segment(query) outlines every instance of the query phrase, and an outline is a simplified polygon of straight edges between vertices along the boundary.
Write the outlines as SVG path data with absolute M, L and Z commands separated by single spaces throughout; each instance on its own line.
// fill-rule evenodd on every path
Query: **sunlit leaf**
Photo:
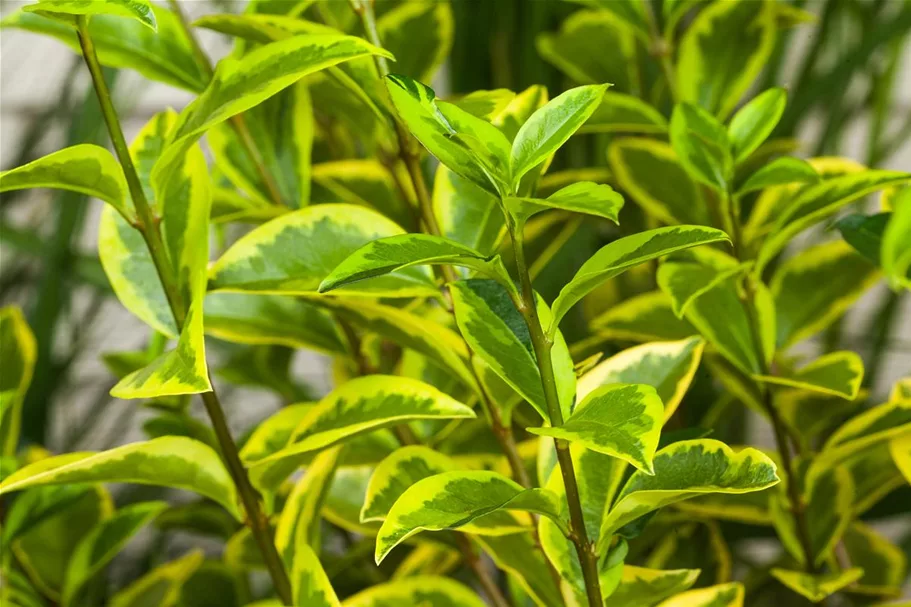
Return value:
M 828 596 L 851 585 L 863 576 L 865 570 L 855 567 L 841 571 L 815 575 L 800 571 L 794 571 L 777 568 L 771 569 L 770 574 L 787 587 L 815 603 L 822 601 Z

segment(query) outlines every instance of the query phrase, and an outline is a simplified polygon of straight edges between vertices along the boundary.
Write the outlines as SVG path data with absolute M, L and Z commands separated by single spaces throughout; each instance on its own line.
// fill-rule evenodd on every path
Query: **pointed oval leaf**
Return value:
M 378 565 L 395 546 L 422 530 L 439 530 L 457 528 L 482 516 L 501 509 L 534 512 L 551 518 L 565 530 L 566 524 L 561 515 L 561 508 L 555 495 L 544 489 L 525 489 L 513 481 L 495 472 L 477 471 L 452 471 L 430 476 L 410 486 L 399 498 L 388 513 L 377 538 L 375 558 Z
M 317 305 L 302 299 L 259 294 L 217 292 L 206 295 L 204 324 L 206 333 L 233 343 L 280 345 L 296 348 L 309 349 L 331 354 L 347 354 L 347 349 L 343 334 L 329 313 Z
M 579 129 L 597 108 L 608 85 L 586 85 L 569 90 L 556 97 L 532 114 L 519 130 L 513 142 L 510 163 L 513 189 L 517 189 L 522 176 L 555 152 L 575 131 Z
M 180 590 L 183 584 L 201 565 L 204 559 L 202 550 L 196 549 L 179 558 L 153 569 L 112 596 L 109 603 L 110 607 L 174 607 L 180 597 Z
M 296 483 L 286 499 L 276 526 L 274 539 L 276 547 L 289 571 L 296 567 L 299 554 L 303 548 L 305 558 L 309 558 L 305 551 L 319 549 L 320 541 L 321 510 L 338 466 L 341 447 L 335 447 L 319 453 L 308 466 L 304 476 Z
M 210 267 L 210 289 L 217 290 L 294 294 L 315 293 L 323 279 L 354 251 L 375 239 L 402 233 L 402 229 L 375 211 L 347 204 L 318 205 L 287 214 L 266 223 L 240 239 Z M 401 272 L 344 290 L 346 294 L 378 296 L 419 296 L 438 295 L 438 290 L 426 268 L 405 268 Z
M 776 30 L 772 10 L 773 2 L 731 2 L 717 3 L 700 12 L 680 40 L 676 72 L 688 76 L 679 80 L 678 93 L 681 100 L 696 103 L 717 116 L 725 117 L 732 111 L 764 66 L 774 47 Z M 733 41 L 728 34 L 735 31 L 741 34 Z
M 78 483 L 105 483 L 114 482 L 171 487 L 193 491 L 216 501 L 241 520 L 237 504 L 235 487 L 220 458 L 212 448 L 198 441 L 182 437 L 162 437 L 147 441 L 133 443 L 100 452 L 84 452 L 64 454 L 47 458 L 26 466 L 5 478 L 0 485 L 0 494 L 38 486 Z
M 418 265 L 456 265 L 472 269 L 496 280 L 508 288 L 513 284 L 498 256 L 486 257 L 471 248 L 443 237 L 426 234 L 401 234 L 372 241 L 352 253 L 337 266 L 332 271 L 320 284 L 319 292 L 324 293 L 345 285 L 369 278 L 381 276 L 397 270 Z
M 608 185 L 585 181 L 581 181 L 562 188 L 545 199 L 533 198 L 507 198 L 503 200 L 507 209 L 516 216 L 526 219 L 540 212 L 550 209 L 555 209 L 600 217 L 618 223 L 618 214 L 623 204 L 623 198 Z
M 417 576 L 374 586 L 345 600 L 342 607 L 391 607 L 395 605 L 431 605 L 435 607 L 486 607 L 484 602 L 475 591 L 449 578 L 430 576 Z
M 655 388 L 663 406 L 662 419 L 665 423 L 678 407 L 691 383 L 701 360 L 705 343 L 700 337 L 692 337 L 681 341 L 647 343 L 624 350 L 597 365 L 580 377 L 577 387 L 577 399 L 582 400 L 599 387 L 617 383 L 638 384 L 647 384 Z
M 911 400 L 899 400 L 876 406 L 852 418 L 843 424 L 829 437 L 822 450 L 818 459 L 819 465 L 833 465 L 859 452 L 874 446 L 878 443 L 900 436 L 911 429 Z
M 244 444 L 240 451 L 241 458 L 245 463 L 261 459 L 283 448 L 288 442 L 293 432 L 315 403 L 300 403 L 285 406 L 258 424 Z
M 396 376 L 372 375 L 354 379 L 337 388 L 309 410 L 292 433 L 287 446 L 275 453 L 250 463 L 252 476 L 265 487 L 272 487 L 286 478 L 310 453 L 350 439 L 362 433 L 411 420 L 472 418 L 476 416 L 470 408 L 427 384 L 413 379 Z
M 155 15 L 148 0 L 94 0 L 90 2 L 83 0 L 38 0 L 37 3 L 23 7 L 23 11 L 61 15 L 112 15 L 120 17 L 127 17 L 136 20 L 156 32 L 157 26 Z
M 386 85 L 393 103 L 400 118 L 421 144 L 447 168 L 485 190 L 496 194 L 496 189 L 483 168 L 479 165 L 473 152 L 455 137 L 458 133 L 442 114 L 437 106 L 435 92 L 425 85 L 408 77 L 390 73 L 386 78 Z
M 876 170 L 868 170 L 826 179 L 821 182 L 802 189 L 779 216 L 772 228 L 770 236 L 763 242 L 756 259 L 756 271 L 758 275 L 794 236 L 820 221 L 830 216 L 845 205 L 875 191 L 911 183 L 911 175 L 898 171 Z
M 732 582 L 684 592 L 660 603 L 657 607 L 743 607 L 744 601 L 744 586 L 739 582 Z
M 22 166 L 6 171 L 0 172 L 0 192 L 37 188 L 51 188 L 72 191 L 101 199 L 108 203 L 129 222 L 135 221 L 135 214 L 129 201 L 128 192 L 122 169 L 111 153 L 104 148 L 91 144 L 80 144 L 53 153 Z
M 787 93 L 785 89 L 776 87 L 769 89 L 758 95 L 737 111 L 731 119 L 727 129 L 732 147 L 735 162 L 740 162 L 744 160 L 763 143 L 772 132 L 783 114 L 787 101 Z
M 847 242 L 858 252 L 874 264 L 880 264 L 880 254 L 883 234 L 892 216 L 891 212 L 884 212 L 871 215 L 866 215 L 859 213 L 852 213 L 841 218 L 835 222 L 835 226 L 841 234 L 843 239 Z
M 105 66 L 134 69 L 147 78 L 195 93 L 202 91 L 206 87 L 207 77 L 202 71 L 184 34 L 178 17 L 171 11 L 153 4 L 151 8 L 158 26 L 157 32 L 136 20 L 122 18 L 112 15 L 94 15 L 86 25 L 97 52 L 100 63 Z M 82 51 L 74 28 L 57 20 L 21 11 L 10 14 L 0 22 L 0 27 L 13 27 L 34 33 L 48 35 L 61 41 L 78 54 Z
M 638 607 L 642 605 L 651 605 L 670 596 L 684 592 L 694 584 L 700 573 L 699 569 L 656 570 L 628 565 L 624 565 L 619 585 L 609 598 L 612 607 Z
M 728 236 L 720 230 L 697 226 L 670 226 L 646 231 L 619 239 L 603 247 L 584 263 L 570 282 L 563 287 L 552 307 L 553 320 L 548 331 L 553 336 L 560 321 L 573 305 L 604 282 L 620 274 L 629 268 L 644 262 L 678 251 L 693 247 L 716 242 L 729 241 Z
M 285 39 L 296 35 L 309 34 L 341 34 L 338 30 L 322 24 L 282 14 L 269 14 L 248 12 L 243 14 L 232 14 L 228 13 L 204 15 L 192 23 L 194 27 L 207 29 L 224 34 L 263 44 Z
M 849 586 L 861 578 L 864 574 L 864 569 L 857 567 L 840 571 L 814 575 L 799 571 L 795 571 L 778 568 L 772 568 L 769 573 L 776 579 L 790 589 L 815 603 L 821 602 L 828 596 Z
M 296 607 L 340 607 L 340 603 L 328 577 L 319 560 L 318 556 L 308 544 L 304 543 L 296 547 L 290 576 L 292 586 L 293 602 Z
M 389 53 L 372 45 L 359 37 L 329 34 L 313 34 L 298 36 L 263 45 L 238 59 L 229 57 L 220 61 L 211 80 L 204 91 L 182 112 L 170 142 L 155 167 L 154 173 L 160 177 L 170 173 L 177 158 L 209 128 L 257 105 L 309 74 L 355 58 L 376 55 L 390 57 Z
M 433 210 L 444 236 L 478 251 L 483 255 L 489 255 L 495 251 L 496 244 L 504 225 L 504 219 L 497 197 L 441 165 L 436 172 L 433 188 Z
M 708 214 L 697 184 L 684 169 L 672 147 L 664 142 L 641 138 L 621 138 L 612 141 L 608 147 L 608 160 L 617 183 L 630 197 L 648 213 L 660 221 L 669 224 L 687 223 L 709 225 Z M 655 179 L 653 175 L 661 175 L 662 179 Z
M 749 262 L 741 264 L 721 262 L 712 268 L 712 264 L 693 263 L 688 261 L 669 261 L 660 265 L 656 278 L 659 286 L 670 298 L 674 312 L 678 317 L 683 317 L 690 306 L 698 297 L 710 291 L 714 288 L 742 275 L 750 268 Z
M 777 312 L 777 347 L 784 348 L 813 335 L 828 326 L 843 314 L 859 297 L 876 283 L 880 275 L 876 268 L 842 241 L 833 241 L 806 249 L 783 262 L 774 273 L 770 286 Z
M 750 192 L 764 189 L 770 187 L 798 183 L 805 183 L 812 184 L 820 181 L 820 176 L 812 166 L 804 160 L 793 157 L 782 157 L 776 159 L 757 170 L 738 188 L 736 196 L 742 196 Z
M 598 340 L 610 340 L 640 342 L 678 340 L 698 335 L 698 331 L 686 319 L 678 319 L 672 309 L 672 302 L 666 294 L 657 290 L 634 296 L 608 310 L 603 314 L 593 319 L 591 324 Z
M 441 118 L 452 132 L 452 136 L 460 141 L 463 146 L 470 151 L 476 162 L 499 192 L 508 187 L 509 175 L 510 142 L 500 130 L 489 122 L 473 115 L 454 104 L 441 101 L 435 105 Z
M 521 587 L 541 607 L 559 607 L 564 604 L 548 562 L 530 535 L 522 532 L 504 535 L 478 535 L 473 538 L 498 567 L 512 575 Z
M 640 471 L 633 474 L 624 486 L 604 522 L 598 545 L 604 546 L 616 530 L 646 514 L 664 506 L 704 493 L 744 493 L 762 490 L 779 483 L 775 464 L 764 454 L 754 448 L 746 448 L 736 453 L 724 443 L 709 439 L 679 441 L 659 450 L 654 459 L 654 475 L 649 475 Z
M 384 520 L 392 507 L 398 499 L 406 490 L 417 482 L 433 475 L 456 470 L 457 466 L 451 458 L 425 446 L 413 445 L 397 449 L 377 466 L 371 477 L 360 515 L 361 522 Z
M 79 594 L 83 587 L 108 564 L 112 561 L 133 535 L 150 522 L 168 506 L 166 502 L 157 501 L 135 503 L 117 510 L 112 517 L 96 525 L 82 540 L 74 551 L 68 564 L 61 602 L 64 606 L 78 604 Z
M 395 67 L 397 71 L 422 81 L 431 81 L 439 66 L 448 55 L 453 42 L 454 18 L 449 3 L 406 3 L 388 11 L 377 20 L 377 29 L 385 47 L 398 57 Z
M 890 596 L 900 596 L 901 588 L 907 569 L 907 559 L 902 549 L 871 527 L 861 522 L 853 522 L 844 535 L 843 542 L 851 563 L 865 571 L 856 589 L 860 593 Z
M 719 192 L 726 192 L 733 176 L 733 165 L 727 131 L 710 113 L 695 105 L 687 103 L 681 103 L 675 106 L 671 119 L 669 133 L 671 143 L 682 165 L 694 180 L 713 188 Z
M 908 483 L 911 484 L 911 432 L 906 435 L 894 438 L 890 442 L 890 452 L 895 463 Z
M 652 134 L 660 134 L 668 131 L 668 123 L 664 116 L 655 108 L 637 97 L 630 95 L 608 91 L 604 95 L 601 103 L 591 116 L 580 129 L 579 133 L 614 133 L 618 132 Z
M 793 374 L 772 376 L 753 376 L 757 379 L 769 383 L 793 387 L 836 396 L 849 400 L 854 400 L 859 392 L 864 373 L 863 361 L 857 353 L 850 351 L 840 351 L 826 354 L 797 370 Z
M 654 387 L 643 384 L 612 384 L 597 388 L 588 394 L 575 408 L 572 414 L 562 426 L 526 429 L 533 434 L 552 437 L 578 443 L 595 451 L 623 459 L 645 473 L 653 473 L 652 461 L 657 446 L 664 413 L 664 407 Z

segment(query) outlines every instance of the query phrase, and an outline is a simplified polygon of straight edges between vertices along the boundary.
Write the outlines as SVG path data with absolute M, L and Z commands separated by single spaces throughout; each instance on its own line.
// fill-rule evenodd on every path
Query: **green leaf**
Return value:
M 738 110 L 731 119 L 727 130 L 733 150 L 734 161 L 738 163 L 744 160 L 763 143 L 775 128 L 783 113 L 787 102 L 787 91 L 782 88 L 771 88 L 758 95 Z
M 857 173 L 853 173 L 827 179 L 817 184 L 802 189 L 778 217 L 773 226 L 770 236 L 763 242 L 756 259 L 756 273 L 761 272 L 768 264 L 787 244 L 794 236 L 818 222 L 830 216 L 843 206 L 874 191 L 905 184 L 911 182 L 911 175 L 897 171 L 875 170 L 868 170 Z
M 216 501 L 241 520 L 234 485 L 220 458 L 213 449 L 197 441 L 182 437 L 164 437 L 142 442 L 133 443 L 101 452 L 77 452 L 50 457 L 26 466 L 4 479 L 0 486 L 0 494 L 38 486 L 77 483 L 107 483 L 114 482 L 161 486 L 190 490 Z
M 273 207 L 277 204 L 294 208 L 306 207 L 310 199 L 311 163 L 311 151 L 314 134 L 313 111 L 308 85 L 299 81 L 245 112 L 243 118 L 259 159 L 254 159 L 246 149 L 235 126 L 223 122 L 212 127 L 207 138 L 216 166 L 236 188 L 264 205 Z M 271 179 L 271 184 L 267 184 L 262 174 L 264 168 Z
M 377 538 L 375 557 L 378 565 L 395 546 L 422 530 L 440 530 L 457 528 L 482 516 L 501 509 L 534 512 L 555 520 L 566 531 L 567 525 L 560 512 L 561 507 L 555 495 L 545 489 L 525 489 L 513 481 L 495 472 L 479 471 L 454 471 L 439 474 L 426 478 L 410 486 L 398 499 L 388 513 Z
M 202 550 L 196 549 L 179 558 L 153 569 L 112 596 L 109 603 L 110 607 L 175 607 L 180 596 L 180 589 L 183 584 L 202 564 L 204 557 Z
M 556 151 L 575 131 L 579 129 L 597 108 L 608 85 L 589 85 L 577 87 L 565 92 L 550 101 L 532 114 L 519 130 L 513 142 L 510 162 L 512 187 L 516 190 L 522 177 L 529 171 Z
M 733 161 L 730 150 L 731 144 L 724 126 L 714 118 L 712 114 L 695 105 L 688 103 L 680 103 L 674 107 L 670 123 L 669 135 L 672 146 L 683 166 L 693 179 L 723 193 L 727 191 L 733 176 Z
M 318 306 L 324 307 L 346 320 L 362 328 L 369 333 L 374 333 L 388 339 L 401 346 L 412 349 L 439 363 L 459 378 L 468 386 L 475 387 L 476 381 L 468 363 L 469 352 L 463 339 L 451 329 L 424 316 L 402 309 L 358 299 L 330 298 L 314 299 Z
M 312 168 L 313 190 L 310 200 L 315 203 L 344 202 L 372 208 L 401 225 L 405 225 L 414 220 L 413 211 L 409 201 L 402 198 L 388 169 L 374 159 L 348 159 L 314 164 Z
M 90 3 L 83 0 L 38 0 L 37 4 L 28 5 L 23 7 L 23 11 L 61 15 L 111 15 L 135 19 L 153 31 L 157 30 L 156 18 L 148 0 L 94 0 Z
M 433 576 L 416 576 L 373 586 L 345 600 L 344 607 L 395 607 L 405 605 L 431 605 L 435 607 L 487 607 L 475 591 L 451 579 Z
M 678 340 L 699 334 L 697 330 L 685 319 L 678 319 L 673 312 L 670 298 L 662 291 L 651 291 L 630 298 L 614 306 L 601 315 L 592 320 L 591 324 L 598 340 L 611 340 L 640 342 Z
M 450 3 L 438 2 L 430 3 L 405 3 L 386 12 L 377 21 L 377 28 L 384 47 L 390 50 L 397 58 L 395 67 L 396 71 L 420 81 L 431 81 L 438 68 L 449 54 L 453 40 L 454 20 Z
M 542 85 L 533 85 L 515 95 L 512 101 L 496 116 L 492 119 L 492 123 L 504 133 L 510 142 L 514 141 L 520 128 L 536 110 L 544 106 L 548 99 L 548 89 Z
M 56 516 L 67 512 L 72 506 L 85 498 L 87 493 L 94 493 L 93 489 L 89 487 L 77 485 L 73 486 L 57 486 L 34 488 L 26 491 L 17 498 L 9 507 L 5 515 L 0 544 L 4 549 L 8 549 L 11 542 L 21 535 L 26 533 L 31 529 Z
M 699 575 L 699 570 L 688 569 L 668 570 L 660 570 L 624 565 L 621 575 L 620 583 L 615 591 L 610 595 L 609 599 L 611 607 L 639 607 L 643 605 L 651 605 L 665 598 L 681 593 L 693 585 Z
M 110 67 L 134 69 L 147 78 L 195 93 L 202 91 L 206 86 L 207 78 L 196 61 L 191 47 L 184 34 L 178 17 L 169 10 L 152 4 L 151 9 L 158 27 L 156 32 L 136 20 L 123 18 L 113 15 L 95 15 L 89 20 L 87 27 L 101 64 Z M 12 27 L 58 39 L 74 51 L 81 54 L 81 48 L 75 29 L 54 19 L 18 10 L 0 21 L 0 27 Z
M 111 153 L 99 146 L 91 144 L 81 144 L 55 152 L 22 166 L 6 171 L 0 172 L 0 192 L 37 188 L 63 189 L 98 198 L 108 203 L 129 222 L 135 221 L 135 214 L 129 201 L 126 184 L 122 169 Z
M 741 196 L 747 193 L 775 186 L 797 183 L 807 183 L 812 184 L 820 181 L 820 177 L 814 168 L 807 162 L 801 159 L 793 157 L 780 157 L 763 166 L 752 174 L 738 189 L 736 195 Z
M 638 264 L 678 251 L 700 245 L 730 240 L 721 230 L 696 226 L 670 226 L 646 231 L 619 239 L 603 247 L 584 263 L 570 282 L 564 286 L 552 306 L 553 320 L 548 331 L 550 335 L 554 334 L 560 321 L 569 309 L 586 295 L 611 278 Z
M 698 104 L 716 116 L 725 117 L 732 111 L 765 65 L 773 49 L 775 38 L 774 17 L 770 2 L 731 2 L 715 3 L 699 13 L 680 40 L 676 73 L 687 75 L 679 81 L 678 92 L 681 100 Z M 730 36 L 731 31 L 741 33 L 734 40 Z
M 485 361 L 490 369 L 527 400 L 544 419 L 549 419 L 540 376 L 527 325 L 503 287 L 490 280 L 467 280 L 449 284 L 456 320 L 460 331 L 473 352 Z M 575 378 L 572 361 L 562 336 L 557 334 L 552 350 L 552 356 L 560 403 L 565 417 L 568 417 L 575 393 Z M 538 302 L 538 312 L 541 322 L 546 322 L 551 313 L 539 297 Z
M 436 100 L 434 91 L 421 83 L 405 76 L 391 74 L 386 77 L 386 84 L 393 103 L 401 119 L 421 144 L 447 168 L 483 189 L 496 194 L 496 189 L 483 167 L 479 165 L 477 157 L 457 136 L 459 134 L 443 115 Z
M 911 187 L 904 187 L 892 200 L 893 214 L 884 233 L 881 249 L 881 258 L 882 266 L 887 278 L 894 289 L 902 288 L 911 289 L 911 247 L 908 236 L 911 232 Z
M 810 544 L 813 552 L 814 566 L 818 566 L 831 556 L 837 544 L 841 539 L 853 516 L 852 507 L 855 497 L 855 488 L 850 472 L 844 466 L 829 467 L 817 473 L 821 467 L 813 468 L 807 481 L 807 487 L 804 491 L 805 513 Z M 783 545 L 799 563 L 805 564 L 806 558 L 792 512 L 783 493 L 779 493 L 771 500 L 770 507 L 774 525 Z
M 591 392 L 576 406 L 571 415 L 562 426 L 526 429 L 533 434 L 552 437 L 578 443 L 592 450 L 625 460 L 637 468 L 649 474 L 653 473 L 652 461 L 657 447 L 664 413 L 664 407 L 655 389 L 645 384 L 612 384 L 597 388 Z
M 562 188 L 545 199 L 531 198 L 504 198 L 504 204 L 510 212 L 524 220 L 542 211 L 553 209 L 585 214 L 604 218 L 619 223 L 618 214 L 623 204 L 623 198 L 608 185 L 585 181 L 581 181 Z
M 857 567 L 840 571 L 814 575 L 800 571 L 795 571 L 778 568 L 772 568 L 769 573 L 776 579 L 790 589 L 815 603 L 821 602 L 827 597 L 849 586 L 861 578 L 864 574 L 864 569 Z
M 719 286 L 743 275 L 750 267 L 749 263 L 738 264 L 730 257 L 719 252 L 713 251 L 717 255 L 704 256 L 694 262 L 686 260 L 682 261 L 667 261 L 659 266 L 656 278 L 660 288 L 670 297 L 674 313 L 679 317 L 683 317 L 691 305 L 702 295 Z M 702 260 L 709 263 L 697 263 Z
M 766 376 L 753 376 L 758 380 L 774 384 L 793 387 L 836 396 L 849 400 L 854 400 L 859 392 L 864 373 L 863 361 L 857 353 L 850 351 L 840 351 L 826 354 L 788 375 Z
M 61 605 L 78 605 L 80 591 L 89 581 L 114 559 L 132 537 L 168 506 L 164 501 L 134 503 L 120 509 L 110 518 L 96 525 L 81 541 L 74 551 L 68 564 L 62 596 Z
M 739 582 L 732 582 L 684 592 L 666 600 L 660 603 L 657 607 L 743 607 L 744 601 L 744 586 Z
M 777 312 L 777 348 L 785 348 L 817 333 L 828 326 L 848 310 L 860 296 L 875 284 L 879 277 L 876 268 L 842 241 L 833 241 L 806 249 L 783 262 L 773 276 L 770 287 Z
M 285 502 L 276 526 L 274 539 L 276 547 L 289 571 L 296 567 L 301 550 L 305 551 L 305 559 L 309 558 L 307 551 L 318 550 L 321 544 L 320 539 L 321 511 L 338 466 L 341 447 L 334 447 L 318 454 L 308 466 L 304 476 L 294 485 Z
M 852 418 L 840 426 L 827 440 L 817 460 L 820 465 L 832 465 L 866 449 L 899 436 L 911 429 L 911 400 L 899 400 L 876 406 Z
M 548 563 L 532 537 L 524 532 L 504 535 L 478 535 L 473 538 L 493 560 L 497 567 L 513 576 L 536 604 L 545 607 L 561 607 L 563 603 L 559 588 L 554 579 Z
M 640 471 L 635 472 L 625 484 L 604 521 L 598 545 L 604 548 L 610 540 L 611 535 L 625 525 L 661 507 L 705 493 L 727 493 L 736 494 L 763 490 L 778 483 L 775 464 L 761 452 L 752 448 L 746 448 L 736 453 L 723 443 L 709 439 L 676 442 L 658 451 L 654 459 L 654 476 Z
M 370 479 L 360 516 L 361 522 L 380 521 L 385 519 L 393 505 L 406 490 L 417 482 L 431 476 L 445 472 L 455 471 L 458 467 L 451 458 L 425 446 L 413 445 L 397 449 L 377 466 Z
M 505 109 L 517 95 L 510 90 L 501 88 L 492 90 L 478 90 L 449 100 L 452 104 L 469 113 L 484 120 L 491 121 Z
M 890 441 L 890 452 L 895 463 L 909 484 L 911 484 L 911 433 L 894 438 Z
M 662 134 L 668 131 L 668 123 L 666 119 L 657 109 L 635 96 L 609 91 L 604 94 L 601 103 L 591 116 L 579 130 L 579 133 L 617 133 Z
M 438 169 L 434 181 L 432 198 L 434 212 L 444 236 L 478 251 L 483 255 L 493 254 L 504 224 L 504 218 L 497 198 L 485 190 L 441 165 Z
M 499 256 L 487 257 L 472 249 L 443 237 L 426 234 L 403 234 L 374 240 L 355 251 L 340 263 L 320 284 L 319 292 L 324 293 L 345 285 L 369 278 L 381 276 L 397 270 L 418 265 L 457 265 L 469 268 L 496 280 L 508 288 L 515 288 Z
M 843 542 L 850 561 L 853 565 L 863 569 L 864 575 L 854 590 L 861 593 L 899 597 L 907 569 L 907 558 L 902 550 L 868 525 L 855 520 L 849 527 L 843 537 Z
M 284 447 L 297 427 L 314 405 L 310 403 L 301 403 L 284 406 L 257 425 L 245 442 L 240 451 L 241 461 L 248 462 L 256 461 L 274 453 Z
M 315 293 L 324 277 L 328 274 L 355 250 L 376 239 L 404 233 L 400 227 L 372 210 L 345 204 L 313 206 L 281 216 L 260 226 L 241 238 L 210 267 L 210 289 L 217 290 L 291 294 Z M 392 275 L 378 278 L 362 285 L 345 289 L 345 294 L 400 297 L 438 295 L 438 290 L 426 268 L 409 268 Z
M 476 416 L 471 409 L 429 385 L 413 379 L 395 376 L 372 375 L 354 379 L 340 386 L 308 410 L 292 433 L 284 448 L 266 457 L 248 460 L 254 480 L 264 487 L 274 487 L 298 467 L 310 453 L 351 439 L 359 434 L 411 420 L 472 418 Z
M 621 20 L 608 11 L 584 10 L 574 13 L 564 20 L 558 33 L 545 32 L 538 35 L 535 40 L 538 53 L 544 60 L 553 65 L 575 82 L 581 84 L 598 84 L 611 81 L 621 92 L 632 93 L 638 92 L 639 76 L 635 61 L 637 41 L 632 32 Z M 601 44 L 602 40 L 612 40 L 610 45 Z
M 3 372 L 0 376 L 0 456 L 14 456 L 18 450 L 23 401 L 32 379 L 37 353 L 36 339 L 19 307 L 0 307 L 0 357 L 3 361 Z
M 665 422 L 672 416 L 682 400 L 694 377 L 702 356 L 704 341 L 697 336 L 678 341 L 648 343 L 624 350 L 602 362 L 580 377 L 577 388 L 577 399 L 582 400 L 599 387 L 619 383 L 634 384 L 647 384 L 654 387 L 663 405 L 661 419 Z
M 891 211 L 872 215 L 865 215 L 858 213 L 849 214 L 836 221 L 834 225 L 840 232 L 843 239 L 847 242 L 859 253 L 874 264 L 880 265 L 880 254 L 883 234 L 892 216 Z
M 340 34 L 337 29 L 321 24 L 286 15 L 247 12 L 243 14 L 216 14 L 204 15 L 193 22 L 192 26 L 210 30 L 242 39 L 264 44 L 303 34 Z
M 211 127 L 259 104 L 309 74 L 351 59 L 373 55 L 390 56 L 386 51 L 377 48 L 358 37 L 327 34 L 313 34 L 297 36 L 261 46 L 239 59 L 229 57 L 220 61 L 211 80 L 204 91 L 182 112 L 168 145 L 155 167 L 154 173 L 159 176 L 168 175 L 173 168 L 173 163 Z
M 293 565 L 290 575 L 291 579 L 294 605 L 298 607 L 340 607 L 340 603 L 331 584 L 329 579 L 313 549 L 306 542 L 296 546 Z
M 207 294 L 205 301 L 205 330 L 208 334 L 230 342 L 254 345 L 258 344 L 281 345 L 293 348 L 309 349 L 330 354 L 347 354 L 347 348 L 343 335 L 330 314 L 315 304 L 302 299 L 280 296 L 255 294 L 218 292 Z
M 672 147 L 664 142 L 650 139 L 634 138 L 620 138 L 611 142 L 608 147 L 608 160 L 618 185 L 639 205 L 648 213 L 663 223 L 672 224 L 686 223 L 708 225 L 710 221 L 697 184 L 682 167 Z M 654 175 L 662 175 L 661 179 L 655 179 Z
M 767 360 L 770 356 L 774 347 L 776 312 L 769 290 L 760 283 L 754 284 L 756 316 L 748 312 L 739 296 L 736 274 L 703 293 L 690 304 L 686 317 L 717 350 L 743 373 L 751 374 L 760 373 L 764 365 L 757 353 L 764 352 Z M 758 336 L 753 326 L 754 321 L 759 328 Z M 763 341 L 759 344 L 755 343 L 757 336 Z M 714 268 L 708 272 L 715 272 Z

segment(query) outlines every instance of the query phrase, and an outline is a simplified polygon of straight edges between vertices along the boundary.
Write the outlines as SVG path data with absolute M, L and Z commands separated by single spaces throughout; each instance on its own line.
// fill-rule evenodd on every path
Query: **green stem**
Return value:
M 661 33 L 659 30 L 652 6 L 652 2 L 645 2 L 645 14 L 649 29 L 651 38 L 651 48 L 648 50 L 653 57 L 657 58 L 667 84 L 672 103 L 677 103 L 678 97 L 675 73 L 671 58 L 671 44 L 667 36 Z
M 267 168 L 264 160 L 252 136 L 243 114 L 237 114 L 231 118 L 229 122 L 237 135 L 243 148 L 254 164 L 273 203 L 279 205 L 284 204 L 280 191 L 272 175 Z M 214 71 L 210 60 L 196 38 L 180 5 L 177 0 L 168 0 L 169 7 L 176 16 L 183 32 L 190 46 L 197 64 L 210 81 L 213 77 Z
M 91 74 L 94 86 L 115 151 L 124 173 L 137 215 L 137 228 L 145 240 L 178 328 L 182 328 L 185 322 L 187 309 L 162 240 L 159 220 L 154 214 L 146 198 L 136 171 L 117 115 L 98 60 L 95 48 L 88 31 L 86 17 L 80 15 L 77 19 L 77 32 L 83 56 Z M 267 519 L 261 507 L 259 494 L 252 485 L 240 458 L 226 421 L 223 409 L 214 390 L 200 395 L 212 423 L 225 463 L 237 488 L 247 514 L 248 523 L 271 576 L 277 593 L 285 604 L 291 604 L 291 589 L 288 577 L 274 543 Z
M 555 427 L 561 426 L 564 421 L 554 373 L 551 353 L 553 342 L 546 334 L 537 312 L 536 299 L 525 257 L 523 226 L 508 218 L 507 225 L 512 242 L 518 274 L 521 284 L 521 298 L 515 302 L 528 327 L 539 370 L 551 425 Z M 580 496 L 568 441 L 555 438 L 554 442 L 570 514 L 570 539 L 574 545 L 581 565 L 589 607 L 602 607 L 602 601 L 596 554 L 587 536 Z

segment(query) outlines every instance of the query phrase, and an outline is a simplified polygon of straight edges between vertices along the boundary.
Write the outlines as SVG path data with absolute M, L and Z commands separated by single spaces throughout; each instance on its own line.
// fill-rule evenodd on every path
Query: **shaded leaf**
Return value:
M 773 568 L 770 572 L 773 577 L 792 590 L 800 594 L 815 603 L 820 602 L 830 595 L 852 584 L 862 577 L 864 573 L 863 569 L 856 567 L 837 572 L 815 575 L 804 572 L 787 570 L 780 568 Z
M 859 392 L 864 373 L 863 362 L 859 355 L 850 351 L 840 351 L 826 354 L 797 370 L 793 374 L 772 376 L 753 376 L 761 381 L 834 395 L 849 400 L 855 399 Z
M 785 89 L 776 87 L 765 91 L 755 97 L 737 111 L 731 119 L 728 126 L 728 132 L 735 162 L 740 162 L 744 160 L 763 143 L 775 128 L 783 113 L 787 102 L 787 93 Z

